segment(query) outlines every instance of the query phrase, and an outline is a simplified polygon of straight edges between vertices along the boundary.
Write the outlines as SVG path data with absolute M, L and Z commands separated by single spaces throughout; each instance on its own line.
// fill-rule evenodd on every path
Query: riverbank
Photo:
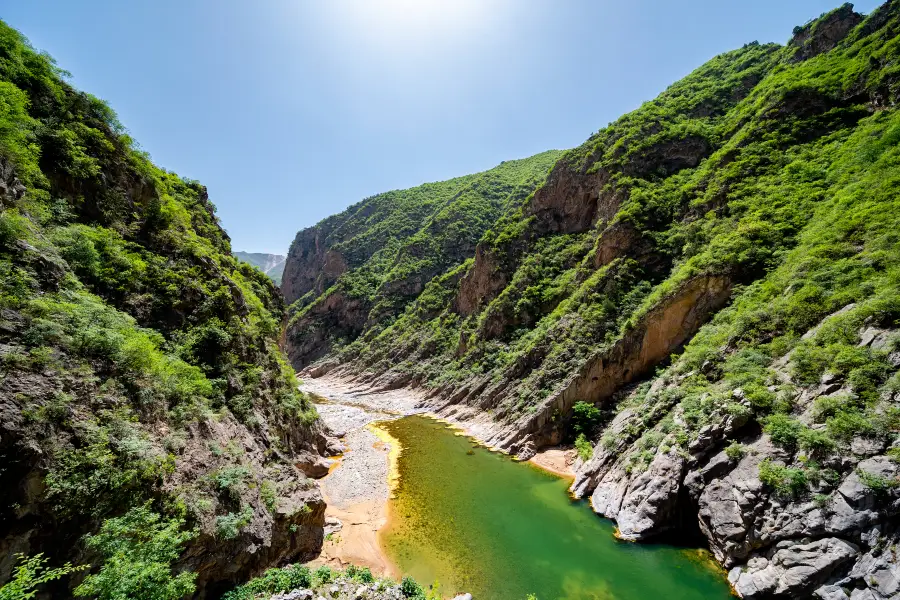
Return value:
M 320 487 L 326 503 L 327 532 L 321 555 L 309 564 L 314 567 L 324 565 L 334 568 L 344 568 L 350 564 L 371 569 L 375 575 L 397 577 L 399 573 L 382 548 L 378 535 L 387 522 L 390 484 L 393 477 L 391 452 L 398 451 L 397 445 L 377 423 L 415 413 L 415 399 L 401 391 L 375 394 L 360 394 L 339 380 L 311 380 L 302 382 L 301 389 L 313 396 L 316 407 L 324 423 L 341 439 L 345 449 L 330 473 L 320 480 Z
M 539 450 L 528 462 L 541 469 L 568 480 L 573 481 L 575 477 L 575 473 L 574 466 L 577 455 L 575 448 L 555 447 L 551 447 L 545 449 Z

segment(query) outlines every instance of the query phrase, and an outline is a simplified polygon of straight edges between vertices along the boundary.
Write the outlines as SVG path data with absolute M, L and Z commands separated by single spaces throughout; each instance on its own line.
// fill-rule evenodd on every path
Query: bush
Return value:
M 369 584 L 374 582 L 374 577 L 371 571 L 368 567 L 359 568 L 354 565 L 349 565 L 345 571 L 346 575 L 355 581 L 365 584 Z
M 580 433 L 575 441 L 575 445 L 578 455 L 584 462 L 591 458 L 593 451 L 593 446 L 583 433 Z
M 808 479 L 806 474 L 802 469 L 796 468 L 790 468 L 778 463 L 766 459 L 759 465 L 759 480 L 764 484 L 774 489 L 778 495 L 789 497 L 795 497 L 806 491 L 808 483 Z
M 233 539 L 239 535 L 242 528 L 249 524 L 253 516 L 253 510 L 249 507 L 245 507 L 240 513 L 229 513 L 225 515 L 221 515 L 216 518 L 216 532 L 219 537 L 226 540 Z
M 269 569 L 261 576 L 253 579 L 241 586 L 225 594 L 221 600 L 250 600 L 261 596 L 289 592 L 295 589 L 309 588 L 313 582 L 311 570 L 306 565 L 290 565 L 286 567 Z
M 46 568 L 47 559 L 41 554 L 29 558 L 22 554 L 17 554 L 18 564 L 12 572 L 10 581 L 0 588 L 0 600 L 28 600 L 35 597 L 37 587 L 45 583 L 56 580 L 78 571 L 88 568 L 87 566 L 74 567 L 71 563 L 67 563 L 62 567 L 51 569 Z
M 799 446 L 808 452 L 820 455 L 826 454 L 834 450 L 836 444 L 832 438 L 824 431 L 804 427 L 800 432 L 798 438 Z
M 764 430 L 770 437 L 775 444 L 785 447 L 790 448 L 795 446 L 801 433 L 804 429 L 804 425 L 785 414 L 774 414 L 765 419 Z
M 733 441 L 730 445 L 725 448 L 725 453 L 728 458 L 733 461 L 739 461 L 746 453 L 746 449 L 743 445 L 736 441 Z
M 592 404 L 582 401 L 578 401 L 573 405 L 572 429 L 576 436 L 581 435 L 591 436 L 598 425 L 601 419 L 602 414 L 599 408 Z
M 871 490 L 877 495 L 885 495 L 891 490 L 900 486 L 900 482 L 897 478 L 889 479 L 874 473 L 869 472 L 862 469 L 857 469 L 856 472 L 862 484 L 866 487 Z
M 74 591 L 74 596 L 88 596 L 103 600 L 179 600 L 194 591 L 196 574 L 188 572 L 173 574 L 171 564 L 179 557 L 183 544 L 199 535 L 196 531 L 183 531 L 184 521 L 180 519 L 165 520 L 146 505 L 132 509 L 123 516 L 106 520 L 98 533 L 86 537 L 86 545 L 103 556 L 104 560 L 99 573 L 89 575 Z
M 423 588 L 412 578 L 407 576 L 402 579 L 401 586 L 401 592 L 405 598 L 412 598 L 417 600 L 424 599 L 425 595 Z

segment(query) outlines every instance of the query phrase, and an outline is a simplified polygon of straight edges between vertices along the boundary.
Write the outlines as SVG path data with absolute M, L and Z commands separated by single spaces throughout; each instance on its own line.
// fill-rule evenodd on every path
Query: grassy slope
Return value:
M 308 332 L 326 326 L 317 312 L 332 295 L 339 294 L 348 301 L 361 303 L 367 336 L 381 330 L 419 294 L 427 282 L 450 267 L 454 267 L 470 256 L 478 240 L 494 223 L 501 214 L 512 206 L 520 206 L 561 153 L 550 151 L 526 159 L 507 161 L 486 172 L 373 196 L 316 225 L 325 233 L 324 246 L 340 254 L 347 262 L 348 270 L 322 292 L 314 289 L 292 304 L 289 336 L 300 338 Z M 338 322 L 330 324 L 331 342 L 341 346 L 360 334 L 364 328 Z
M 0 397 L 4 417 L 0 439 L 0 456 L 4 465 L 0 533 L 6 542 L 30 527 L 35 533 L 22 551 L 46 551 L 56 558 L 70 556 L 80 537 L 108 517 L 150 500 L 155 510 L 210 528 L 218 517 L 246 513 L 243 493 L 258 489 L 265 474 L 239 453 L 221 453 L 184 479 L 185 444 L 204 433 L 203 423 L 238 423 L 235 430 L 271 445 L 271 465 L 310 448 L 318 428 L 315 410 L 297 390 L 295 378 L 276 342 L 284 307 L 271 281 L 255 268 L 237 261 L 202 186 L 156 167 L 133 143 L 109 107 L 95 97 L 72 88 L 50 58 L 33 50 L 17 32 L 0 22 L 0 166 L 9 193 L 0 194 Z M 214 469 L 241 469 L 232 499 L 219 496 Z M 37 492 L 18 486 L 27 473 L 38 474 Z M 214 531 L 203 544 L 216 545 Z M 8 574 L 10 555 L 0 567 Z

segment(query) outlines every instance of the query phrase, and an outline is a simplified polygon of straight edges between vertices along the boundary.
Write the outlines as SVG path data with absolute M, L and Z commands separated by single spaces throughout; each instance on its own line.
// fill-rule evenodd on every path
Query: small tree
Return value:
M 132 509 L 122 517 L 106 520 L 98 534 L 86 536 L 87 546 L 99 552 L 106 559 L 98 574 L 89 575 L 74 591 L 75 596 L 86 596 L 95 597 L 99 600 L 178 600 L 194 591 L 196 574 L 185 572 L 173 575 L 170 564 L 180 556 L 182 544 L 197 536 L 196 531 L 183 531 L 184 521 L 180 519 L 164 520 L 146 505 Z
M 576 437 L 580 434 L 583 434 L 587 437 L 591 437 L 599 424 L 602 416 L 600 409 L 595 405 L 582 401 L 578 401 L 573 405 L 572 430 Z

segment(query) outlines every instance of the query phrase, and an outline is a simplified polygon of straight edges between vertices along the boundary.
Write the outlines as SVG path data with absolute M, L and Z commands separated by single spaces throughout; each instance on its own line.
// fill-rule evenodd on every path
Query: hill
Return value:
M 277 343 L 285 305 L 272 282 L 257 269 L 236 260 L 204 186 L 156 167 L 138 148 L 106 103 L 72 87 L 50 57 L 33 49 L 19 33 L 0 21 L 0 416 L 0 581 L 8 581 L 20 554 L 42 555 L 54 566 L 69 560 L 94 567 L 54 583 L 52 597 L 69 597 L 72 591 L 93 597 L 176 598 L 192 590 L 213 596 L 275 564 L 316 554 L 323 540 L 324 504 L 318 489 L 295 465 L 314 467 L 329 443 L 310 401 L 296 389 L 296 379 Z
M 253 253 L 236 251 L 232 253 L 237 259 L 255 266 L 272 279 L 276 286 L 280 286 L 286 257 L 282 255 L 269 254 L 265 253 Z

